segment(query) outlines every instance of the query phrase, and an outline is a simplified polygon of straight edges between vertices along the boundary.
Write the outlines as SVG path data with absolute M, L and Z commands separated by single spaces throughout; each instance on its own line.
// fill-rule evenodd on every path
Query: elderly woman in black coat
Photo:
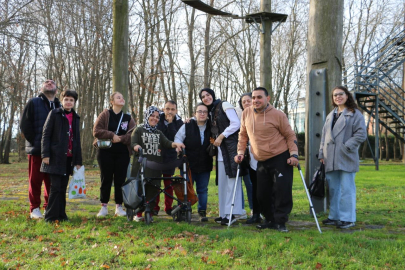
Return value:
M 45 215 L 45 221 L 50 222 L 57 221 L 68 221 L 65 209 L 66 207 L 66 192 L 69 180 L 69 175 L 72 175 L 74 165 L 78 170 L 82 165 L 82 156 L 80 138 L 80 118 L 74 110 L 74 106 L 78 98 L 78 94 L 74 91 L 70 90 L 62 91 L 60 98 L 63 108 L 58 108 L 51 111 L 48 116 L 44 126 L 41 144 L 41 154 L 42 160 L 41 171 L 49 174 L 51 184 L 49 200 Z

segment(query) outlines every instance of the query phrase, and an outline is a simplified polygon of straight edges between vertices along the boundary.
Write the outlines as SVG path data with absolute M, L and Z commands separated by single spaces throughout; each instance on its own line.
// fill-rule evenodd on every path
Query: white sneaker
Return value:
M 237 220 L 246 220 L 247 218 L 247 214 L 245 209 L 243 209 L 242 212 L 242 214 L 238 215 L 234 214 L 236 215 L 234 215 Z
M 134 219 L 137 223 L 138 222 L 144 221 L 144 217 L 142 215 L 141 217 L 135 216 Z
M 46 214 L 46 208 L 43 213 L 44 218 Z
M 108 215 L 108 212 L 107 207 L 102 206 L 100 211 L 98 212 L 97 217 L 103 217 Z
M 120 216 L 126 216 L 126 211 L 124 211 L 121 205 L 117 207 L 116 206 L 115 215 Z
M 41 213 L 39 208 L 35 208 L 30 214 L 30 218 L 35 219 L 42 219 L 43 217 L 43 215 Z

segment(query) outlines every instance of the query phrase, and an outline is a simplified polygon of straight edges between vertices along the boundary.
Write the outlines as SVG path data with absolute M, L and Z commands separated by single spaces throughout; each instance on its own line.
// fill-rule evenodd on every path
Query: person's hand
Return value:
M 190 122 L 192 118 L 186 118 L 184 121 L 184 123 L 189 123 Z
M 320 161 L 323 165 L 324 163 L 324 159 L 320 159 Z
M 292 166 L 297 166 L 299 163 L 298 159 L 294 157 L 289 157 L 291 158 L 287 159 L 287 163 Z
M 181 152 L 182 150 L 182 148 L 186 148 L 184 144 L 182 143 L 176 143 L 174 142 L 173 141 L 172 146 L 174 149 L 175 147 L 177 152 Z
M 121 142 L 121 139 L 118 135 L 114 134 L 114 136 L 112 140 L 113 143 L 117 143 Z
M 168 123 L 172 123 L 174 118 L 175 117 L 171 114 L 167 114 L 167 116 L 165 113 L 165 118 Z
M 76 169 L 79 170 L 81 167 L 81 165 L 76 165 Z
M 243 154 L 239 154 L 234 157 L 234 161 L 239 164 L 240 163 L 243 161 L 244 157 L 244 155 Z
M 134 145 L 134 151 L 136 152 L 140 151 L 138 150 L 142 148 L 141 147 L 140 145 L 136 145 L 135 147 Z
M 220 134 L 216 139 L 213 144 L 218 147 L 221 145 L 222 141 L 223 140 L 225 136 L 222 134 Z
M 42 160 L 43 163 L 49 165 L 50 158 L 48 157 L 44 158 Z

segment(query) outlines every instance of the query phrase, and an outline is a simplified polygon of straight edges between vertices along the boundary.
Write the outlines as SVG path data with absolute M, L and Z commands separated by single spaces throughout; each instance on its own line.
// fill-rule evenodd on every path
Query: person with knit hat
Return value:
M 233 158 L 237 153 L 238 134 L 240 126 L 240 121 L 234 108 L 229 102 L 216 99 L 214 91 L 209 88 L 204 88 L 199 91 L 199 96 L 201 100 L 208 108 L 211 125 L 211 131 L 214 141 L 213 143 L 218 149 L 216 157 L 216 181 L 218 185 L 219 209 L 219 217 L 214 220 L 222 225 L 228 225 L 230 218 L 232 223 L 236 221 L 236 215 L 242 215 L 242 191 L 240 179 L 236 179 L 237 170 L 238 164 L 234 162 Z M 230 213 L 233 197 L 234 181 L 238 181 L 237 184 L 233 211 L 230 217 Z M 246 173 L 240 172 L 240 176 Z

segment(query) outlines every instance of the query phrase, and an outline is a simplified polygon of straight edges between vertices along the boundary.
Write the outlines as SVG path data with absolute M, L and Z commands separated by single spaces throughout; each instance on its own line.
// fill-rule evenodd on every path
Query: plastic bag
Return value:
M 141 206 L 143 202 L 142 195 L 142 185 L 141 181 L 138 177 L 136 178 L 129 178 L 121 187 L 122 191 L 124 204 L 126 208 L 135 209 L 136 209 Z
M 325 168 L 323 163 L 321 163 L 320 168 L 316 171 L 314 175 L 311 183 L 309 189 L 309 193 L 310 193 L 312 197 L 324 198 L 325 196 Z
M 85 169 L 82 165 L 81 168 L 77 170 L 76 166 L 74 166 L 74 169 L 73 176 L 69 184 L 68 195 L 69 193 L 69 199 L 73 199 L 86 198 L 85 174 Z

